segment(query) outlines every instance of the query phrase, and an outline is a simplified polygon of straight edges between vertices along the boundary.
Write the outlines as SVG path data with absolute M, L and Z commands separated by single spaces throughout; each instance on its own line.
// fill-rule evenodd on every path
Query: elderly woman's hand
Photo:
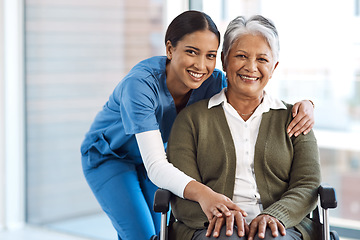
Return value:
M 220 231 L 224 224 L 226 224 L 226 235 L 230 237 L 233 233 L 234 225 L 235 223 L 237 227 L 237 233 L 239 237 L 241 237 L 245 236 L 245 233 L 249 231 L 249 227 L 245 221 L 245 220 L 242 213 L 240 212 L 235 210 L 231 210 L 231 215 L 225 216 L 223 213 L 223 216 L 219 217 L 214 216 L 212 220 L 211 219 L 205 236 L 210 237 L 212 232 L 215 238 L 219 237 Z
M 294 118 L 289 125 L 287 131 L 290 137 L 294 135 L 296 137 L 301 134 L 301 133 L 306 134 L 313 128 L 315 122 L 314 115 L 314 106 L 312 102 L 308 100 L 303 100 L 303 101 L 295 103 L 292 109 L 292 113 Z
M 260 215 L 255 218 L 255 220 L 254 218 L 250 224 L 250 228 L 248 236 L 248 240 L 253 240 L 255 236 L 256 233 L 258 233 L 258 237 L 262 240 L 265 236 L 265 232 L 267 227 L 271 228 L 272 235 L 273 237 L 277 237 L 279 233 L 279 231 L 282 236 L 286 236 L 286 232 L 285 228 L 281 222 L 277 219 L 276 218 L 269 215 Z

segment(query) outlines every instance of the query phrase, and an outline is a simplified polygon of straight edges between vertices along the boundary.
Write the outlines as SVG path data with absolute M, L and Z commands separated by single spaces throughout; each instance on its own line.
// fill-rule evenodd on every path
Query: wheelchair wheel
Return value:
M 337 232 L 335 231 L 331 231 L 330 234 L 330 239 L 333 240 L 339 240 L 339 236 Z

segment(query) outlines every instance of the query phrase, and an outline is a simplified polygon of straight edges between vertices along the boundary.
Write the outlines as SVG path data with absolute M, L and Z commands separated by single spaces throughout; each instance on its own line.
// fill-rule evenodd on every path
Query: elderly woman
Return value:
M 271 21 L 261 16 L 254 16 L 249 19 L 238 17 L 230 23 L 225 34 L 222 55 L 223 67 L 227 77 L 228 87 L 208 100 L 204 100 L 194 104 L 180 113 L 173 126 L 168 145 L 168 160 L 185 173 L 219 193 L 226 195 L 245 212 L 233 211 L 231 216 L 215 217 L 209 222 L 198 203 L 176 197 L 172 201 L 173 214 L 177 220 L 172 226 L 170 231 L 171 239 L 306 239 L 316 239 L 316 232 L 312 222 L 307 216 L 315 207 L 317 199 L 317 189 L 320 183 L 320 173 L 318 147 L 313 131 L 306 135 L 288 136 L 286 129 L 292 119 L 291 105 L 272 97 L 264 90 L 278 64 L 279 44 L 277 30 Z

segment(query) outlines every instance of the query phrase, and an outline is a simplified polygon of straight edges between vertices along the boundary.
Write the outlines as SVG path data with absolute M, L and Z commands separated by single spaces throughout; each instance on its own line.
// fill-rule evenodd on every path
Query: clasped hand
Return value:
M 231 215 L 226 215 L 224 214 L 220 217 L 215 216 L 211 219 L 205 236 L 209 237 L 213 232 L 213 237 L 218 237 L 221 229 L 224 224 L 226 224 L 226 235 L 230 237 L 233 233 L 234 225 L 235 223 L 237 227 L 237 233 L 239 237 L 248 236 L 247 240 L 253 240 L 257 232 L 258 236 L 262 240 L 265 236 L 265 232 L 267 227 L 271 228 L 272 236 L 276 238 L 279 234 L 279 231 L 282 236 L 286 235 L 286 231 L 285 228 L 280 221 L 273 217 L 268 215 L 260 215 L 253 219 L 249 226 L 246 222 L 244 218 L 245 217 L 243 213 L 239 211 L 234 210 L 230 210 Z
M 240 211 L 235 210 L 231 210 L 228 212 L 232 213 L 227 215 L 223 214 L 221 217 L 215 216 L 211 219 L 205 236 L 209 237 L 213 231 L 213 237 L 218 237 L 220 233 L 220 231 L 223 225 L 226 224 L 226 235 L 230 237 L 233 233 L 234 225 L 235 223 L 237 227 L 237 232 L 240 237 L 246 236 L 245 235 L 245 233 L 249 232 L 249 227 L 244 218 L 246 214 L 241 213 Z
M 265 231 L 268 226 L 270 228 L 273 236 L 277 237 L 279 233 L 284 236 L 286 233 L 285 228 L 279 220 L 269 215 L 259 215 L 248 225 L 245 220 L 247 213 L 230 200 L 231 199 L 221 194 L 215 192 L 209 188 L 201 184 L 203 190 L 196 191 L 199 197 L 197 200 L 209 221 L 209 225 L 205 236 L 210 236 L 212 232 L 214 237 L 218 237 L 222 226 L 226 223 L 226 235 L 231 236 L 233 233 L 234 225 L 236 223 L 238 235 L 241 237 L 247 235 L 249 240 L 253 240 L 257 232 L 260 239 L 265 238 Z M 197 182 L 193 181 L 192 184 L 198 184 Z

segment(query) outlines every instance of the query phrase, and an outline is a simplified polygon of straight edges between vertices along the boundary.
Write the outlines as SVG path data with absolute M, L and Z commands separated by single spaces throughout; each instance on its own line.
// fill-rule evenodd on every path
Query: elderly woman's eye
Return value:
M 267 59 L 263 58 L 259 58 L 259 61 L 265 63 L 269 62 Z
M 242 54 L 240 54 L 235 57 L 239 58 L 246 58 L 246 56 Z

